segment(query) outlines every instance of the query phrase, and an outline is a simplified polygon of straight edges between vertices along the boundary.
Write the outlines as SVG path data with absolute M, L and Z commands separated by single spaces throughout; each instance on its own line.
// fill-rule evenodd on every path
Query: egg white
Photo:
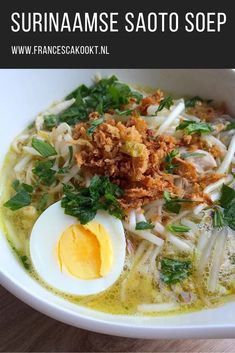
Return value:
M 113 261 L 110 272 L 105 276 L 101 278 L 89 280 L 78 279 L 66 272 L 62 272 L 59 265 L 56 248 L 60 237 L 65 229 L 73 224 L 78 224 L 79 222 L 76 218 L 64 214 L 64 210 L 59 201 L 45 210 L 36 222 L 33 228 L 30 239 L 30 253 L 33 265 L 36 271 L 45 282 L 51 286 L 65 293 L 76 295 L 89 295 L 98 293 L 104 291 L 113 284 L 119 277 L 122 272 L 124 266 L 126 245 L 124 229 L 121 221 L 103 211 L 98 211 L 94 221 L 103 225 L 106 229 L 110 237 L 113 251 Z

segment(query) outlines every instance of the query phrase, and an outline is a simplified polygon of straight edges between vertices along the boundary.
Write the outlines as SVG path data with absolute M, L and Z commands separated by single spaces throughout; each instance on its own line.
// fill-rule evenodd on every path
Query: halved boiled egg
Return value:
M 81 225 L 76 218 L 64 214 L 64 210 L 59 201 L 45 210 L 36 222 L 33 228 L 30 239 L 30 252 L 32 261 L 35 269 L 42 279 L 50 285 L 55 288 L 66 293 L 77 295 L 86 295 L 98 293 L 110 287 L 119 277 L 123 269 L 125 258 L 125 250 L 126 246 L 124 229 L 121 221 L 103 211 L 98 211 L 94 219 L 85 225 Z

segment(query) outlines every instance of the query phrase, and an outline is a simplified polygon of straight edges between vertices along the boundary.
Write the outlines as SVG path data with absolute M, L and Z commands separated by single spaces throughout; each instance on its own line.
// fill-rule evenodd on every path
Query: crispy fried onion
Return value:
M 167 190 L 175 195 L 182 196 L 184 192 L 175 182 L 175 175 L 182 176 L 192 184 L 192 192 L 194 188 L 193 185 L 197 185 L 197 193 L 203 198 L 201 191 L 200 184 L 201 178 L 198 174 L 194 165 L 180 158 L 175 158 L 176 168 L 173 175 L 166 172 L 165 167 L 165 157 L 179 145 L 173 136 L 163 135 L 153 139 L 151 131 L 148 128 L 146 122 L 135 113 L 124 123 L 113 119 L 107 114 L 103 123 L 97 126 L 92 135 L 88 133 L 89 123 L 80 123 L 75 126 L 73 137 L 79 147 L 79 151 L 76 155 L 76 159 L 80 168 L 90 175 L 104 175 L 109 177 L 111 181 L 121 186 L 124 191 L 124 195 L 120 200 L 121 207 L 125 210 L 136 209 L 158 198 L 162 198 L 164 190 Z M 203 181 L 203 187 L 207 183 L 204 176 Z

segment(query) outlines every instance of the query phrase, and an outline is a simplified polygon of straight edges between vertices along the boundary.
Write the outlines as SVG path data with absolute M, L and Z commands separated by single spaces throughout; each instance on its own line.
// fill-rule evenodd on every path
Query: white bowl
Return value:
M 141 338 L 208 338 L 213 337 L 218 338 L 235 337 L 235 302 L 231 302 L 217 308 L 175 316 L 159 317 L 117 316 L 94 311 L 71 303 L 49 292 L 27 274 L 17 261 L 6 240 L 4 234 L 0 234 L 0 280 L 2 285 L 23 301 L 45 314 L 68 324 L 93 331 L 121 336 Z M 81 83 L 89 84 L 97 71 L 96 69 L 82 70 L 41 70 L 0 70 L 1 94 L 0 115 L 1 127 L 0 131 L 1 151 L 1 163 L 11 141 L 20 131 L 24 129 L 36 114 L 47 107 L 54 101 L 63 97 Z M 114 70 L 99 70 L 102 76 L 114 73 L 118 75 L 121 80 L 131 83 L 143 84 L 154 87 L 160 87 L 179 96 L 184 94 L 193 95 L 199 94 L 200 96 L 226 102 L 231 113 L 235 113 L 235 72 L 230 70 Z

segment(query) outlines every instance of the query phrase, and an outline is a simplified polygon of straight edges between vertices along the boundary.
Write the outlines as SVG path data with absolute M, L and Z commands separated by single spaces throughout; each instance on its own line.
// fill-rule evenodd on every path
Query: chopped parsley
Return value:
M 169 110 L 172 105 L 174 104 L 174 100 L 172 96 L 168 96 L 166 97 L 161 100 L 159 105 L 156 111 L 156 114 L 161 111 L 165 108 Z
M 16 179 L 16 180 L 13 181 L 12 186 L 15 191 L 18 192 L 23 190 L 29 193 L 32 193 L 33 191 L 33 186 L 25 183 L 20 183 L 20 181 Z
M 115 108 L 115 113 L 120 116 L 127 115 L 131 115 L 134 110 L 130 109 L 121 111 L 122 110 L 116 109 Z
M 32 196 L 33 188 L 32 186 L 24 183 L 21 184 L 18 180 L 15 180 L 12 184 L 12 186 L 16 192 L 16 194 L 6 202 L 4 203 L 4 207 L 6 207 L 12 210 L 13 211 L 18 210 L 31 204 L 32 200 Z
M 176 260 L 168 258 L 163 258 L 161 262 L 161 268 L 160 277 L 163 282 L 167 284 L 175 284 L 184 280 L 192 274 L 192 264 L 190 260 L 186 261 Z
M 31 194 L 24 190 L 20 190 L 22 191 L 17 192 L 13 197 L 6 202 L 5 201 L 4 206 L 14 211 L 29 205 L 31 204 Z
M 75 103 L 61 114 L 59 116 L 59 122 L 65 122 L 70 125 L 74 125 L 79 122 L 88 120 L 88 117 L 91 112 L 97 111 L 98 113 L 103 114 L 110 109 L 120 109 L 120 107 L 128 103 L 130 97 L 137 99 L 137 103 L 144 97 L 139 93 L 131 90 L 129 86 L 126 84 L 119 82 L 116 76 L 111 76 L 111 77 L 102 79 L 97 83 L 91 87 L 88 87 L 84 85 L 80 86 L 65 98 L 68 99 L 75 98 Z
M 220 204 L 224 209 L 224 223 L 230 227 L 231 229 L 235 230 L 235 190 L 228 186 L 224 184 L 222 187 L 221 193 Z
M 194 97 L 187 99 L 185 99 L 185 106 L 186 108 L 190 108 L 195 107 L 195 105 L 199 102 L 203 102 L 203 99 L 199 96 L 194 96 Z
M 62 167 L 57 170 L 57 174 L 61 175 L 65 174 L 69 171 L 70 167 L 68 166 L 64 167 Z
M 220 228 L 224 226 L 228 226 L 232 229 L 235 230 L 235 190 L 227 185 L 223 184 L 222 188 L 221 189 L 221 196 L 219 202 L 219 206 L 220 204 L 221 208 L 217 207 L 214 208 L 213 213 L 213 226 L 216 228 Z
M 235 190 L 227 185 L 225 184 L 224 183 L 221 189 L 221 193 L 220 202 L 221 207 L 225 208 L 223 209 L 229 208 L 230 204 L 235 200 Z
M 213 126 L 212 128 L 211 124 L 203 122 L 197 122 L 189 120 L 184 120 L 183 122 L 179 124 L 176 128 L 176 130 L 184 130 L 185 133 L 189 135 L 191 135 L 195 133 L 204 134 L 209 133 L 213 131 Z
M 49 194 L 47 193 L 43 193 L 40 197 L 37 208 L 38 211 L 43 212 L 47 207 L 49 199 Z
M 35 162 L 34 167 L 32 170 L 33 174 L 35 174 L 38 178 L 38 182 L 43 184 L 47 186 L 51 186 L 56 180 L 55 173 L 56 175 L 56 171 L 52 169 L 52 168 L 54 164 L 54 160 L 41 160 Z
M 231 122 L 227 125 L 226 126 L 224 130 L 225 131 L 229 131 L 235 129 L 235 122 Z
M 154 225 L 150 223 L 143 221 L 136 223 L 136 225 L 135 229 L 138 230 L 142 230 L 153 229 L 154 227 Z
M 98 210 L 105 210 L 110 214 L 120 219 L 123 217 L 123 212 L 119 205 L 118 198 L 122 196 L 123 192 L 121 188 L 115 184 L 111 183 L 107 177 L 103 176 L 94 176 L 91 180 L 89 187 L 83 188 L 76 188 L 71 185 L 64 185 L 64 195 L 61 201 L 61 205 L 65 210 L 65 214 L 77 217 L 81 224 L 85 224 L 92 220 L 95 216 Z
M 169 153 L 167 155 L 165 159 L 166 164 L 167 162 L 166 169 L 167 173 L 168 173 L 172 174 L 175 167 L 177 167 L 177 164 L 173 163 L 173 159 L 179 154 L 179 149 L 175 149 L 173 150 Z
M 93 134 L 97 127 L 103 123 L 104 121 L 104 117 L 103 117 L 96 119 L 89 122 L 90 126 L 87 130 L 87 133 L 89 136 Z
M 58 124 L 58 116 L 57 116 L 53 114 L 49 115 L 44 116 L 44 128 L 48 130 L 51 130 L 52 128 L 57 126 Z
M 165 204 L 164 206 L 166 210 L 172 213 L 176 213 L 177 214 L 179 213 L 181 209 L 181 204 L 179 203 L 190 202 L 194 202 L 193 200 L 185 199 L 180 199 L 177 197 L 172 197 L 172 196 L 169 191 L 164 191 L 163 196 L 165 200 Z

